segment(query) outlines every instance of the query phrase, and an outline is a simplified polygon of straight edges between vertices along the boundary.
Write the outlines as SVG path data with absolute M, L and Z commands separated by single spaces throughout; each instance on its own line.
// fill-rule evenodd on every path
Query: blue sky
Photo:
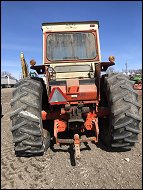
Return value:
M 78 21 L 98 20 L 100 24 L 99 30 L 101 51 L 102 61 L 108 61 L 108 57 L 111 55 L 114 55 L 116 59 L 116 65 L 114 66 L 115 70 L 120 71 L 125 68 L 125 63 L 128 62 L 128 69 L 142 69 L 142 1 L 32 1 L 11 1 L 2 1 L 1 4 L 1 71 L 7 71 L 12 73 L 18 80 L 21 72 L 20 52 L 23 51 L 27 62 L 29 65 L 29 61 L 33 58 L 35 59 L 38 65 L 42 64 L 42 35 L 41 24 L 44 22 Z

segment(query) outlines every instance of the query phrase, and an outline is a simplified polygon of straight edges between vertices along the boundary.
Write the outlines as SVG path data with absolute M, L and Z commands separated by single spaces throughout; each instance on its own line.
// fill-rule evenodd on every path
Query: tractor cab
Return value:
M 88 22 L 81 22 L 47 23 L 42 23 L 43 39 L 43 64 L 49 64 L 50 66 L 56 74 L 56 80 L 62 79 L 75 78 L 94 78 L 95 64 L 101 62 L 100 48 L 98 28 L 99 28 L 99 21 Z

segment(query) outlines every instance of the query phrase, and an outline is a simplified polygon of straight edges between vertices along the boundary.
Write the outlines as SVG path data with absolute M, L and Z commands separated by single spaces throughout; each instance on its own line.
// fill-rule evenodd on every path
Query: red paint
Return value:
M 75 97 L 75 88 L 73 94 L 67 94 L 66 90 L 66 86 L 51 86 L 51 91 L 52 91 L 51 93 L 53 94 L 53 90 L 54 88 L 58 88 L 62 91 L 65 98 L 66 98 L 67 102 L 71 102 L 69 103 L 73 102 L 84 101 L 89 101 L 89 103 L 93 102 L 93 101 L 97 100 L 97 89 L 96 85 L 92 84 L 90 85 L 80 85 L 79 88 L 78 93 Z M 50 97 L 52 96 L 50 93 Z
M 91 112 L 88 113 L 87 116 L 85 123 L 86 124 L 84 124 L 86 129 L 89 130 L 93 130 L 93 122 L 91 121 L 95 120 L 96 116 L 95 111 L 93 113 Z
M 42 113 L 42 120 L 47 120 L 47 112 L 43 110 L 42 111 L 41 115 Z

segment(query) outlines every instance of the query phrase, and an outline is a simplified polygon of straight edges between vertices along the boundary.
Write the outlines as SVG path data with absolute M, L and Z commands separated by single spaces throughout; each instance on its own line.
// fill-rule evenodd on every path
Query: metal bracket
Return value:
M 80 158 L 81 158 L 80 152 L 80 148 L 79 144 L 75 144 L 75 158 L 79 159 Z
M 80 152 L 80 144 L 79 135 L 77 134 L 74 135 L 74 139 L 75 153 L 75 158 L 79 159 L 81 157 Z
M 98 142 L 99 129 L 98 122 L 98 118 L 95 119 L 91 121 L 94 123 L 94 128 L 96 135 L 95 143 L 96 142 Z

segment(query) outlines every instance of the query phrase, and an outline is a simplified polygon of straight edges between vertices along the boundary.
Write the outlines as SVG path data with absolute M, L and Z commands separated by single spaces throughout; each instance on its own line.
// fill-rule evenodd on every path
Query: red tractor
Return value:
M 35 71 L 29 73 L 22 53 L 21 57 L 23 78 L 16 84 L 11 103 L 12 111 L 10 115 L 12 122 L 11 130 L 15 147 L 15 154 L 18 156 L 28 156 L 43 155 L 47 148 L 55 144 L 72 144 L 75 150 L 75 157 L 80 158 L 80 143 L 84 142 L 87 143 L 91 141 L 98 144 L 99 138 L 109 150 L 130 150 L 138 140 L 140 118 L 139 114 L 138 95 L 133 88 L 130 80 L 124 75 L 120 73 L 110 74 L 105 74 L 108 67 L 114 65 L 115 58 L 111 55 L 108 62 L 102 62 L 101 59 L 99 37 L 99 21 L 86 21 L 84 22 L 72 22 L 42 23 L 43 39 L 43 64 L 38 66 L 34 60 L 30 60 L 30 69 Z

